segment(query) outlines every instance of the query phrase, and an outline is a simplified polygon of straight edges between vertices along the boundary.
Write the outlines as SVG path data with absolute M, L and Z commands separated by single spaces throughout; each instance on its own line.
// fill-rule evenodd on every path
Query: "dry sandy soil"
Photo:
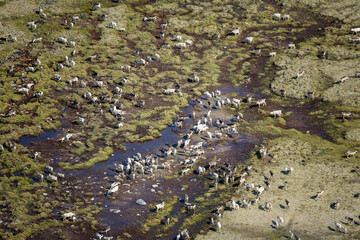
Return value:
M 264 186 L 264 176 L 269 177 L 271 187 L 263 192 L 258 203 L 246 209 L 242 207 L 240 194 L 247 200 L 256 196 L 242 187 L 237 198 L 235 195 L 233 199 L 240 204 L 239 210 L 225 211 L 224 217 L 219 220 L 222 225 L 221 231 L 215 232 L 213 228 L 205 236 L 201 235 L 197 236 L 196 240 L 223 239 L 290 239 L 289 230 L 302 239 L 360 239 L 360 228 L 358 224 L 348 222 L 344 217 L 351 217 L 360 224 L 360 199 L 354 196 L 360 192 L 360 179 L 358 174 L 354 172 L 354 164 L 346 161 L 339 163 L 309 163 L 298 160 L 288 160 L 282 158 L 275 162 L 267 164 L 260 169 L 255 169 L 247 180 L 248 183 Z M 273 228 L 272 220 L 277 220 L 277 216 L 281 216 L 285 221 L 278 229 Z M 335 230 L 334 220 L 338 222 L 348 230 L 347 235 Z M 272 204 L 272 211 L 262 210 L 266 200 Z M 284 174 L 285 166 L 290 169 L 291 165 L 295 170 L 290 174 Z M 331 204 L 337 201 L 341 202 L 338 209 L 333 209 Z M 317 192 L 324 190 L 324 192 L 318 199 L 313 199 Z M 285 208 L 285 198 L 290 202 L 289 208 Z M 288 184 L 287 192 L 283 187 L 286 180 Z M 274 177 L 270 177 L 270 170 L 274 173 Z

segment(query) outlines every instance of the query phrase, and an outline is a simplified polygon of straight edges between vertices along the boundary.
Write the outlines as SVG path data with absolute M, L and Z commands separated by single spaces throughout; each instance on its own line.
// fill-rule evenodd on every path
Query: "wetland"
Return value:
M 83 0 L 8 0 L 0 3 L 0 238 L 5 239 L 295 239 L 360 239 L 360 231 L 360 129 L 360 3 L 353 0 L 338 1 L 310 0 L 225 0 L 203 1 L 181 0 L 177 1 Z

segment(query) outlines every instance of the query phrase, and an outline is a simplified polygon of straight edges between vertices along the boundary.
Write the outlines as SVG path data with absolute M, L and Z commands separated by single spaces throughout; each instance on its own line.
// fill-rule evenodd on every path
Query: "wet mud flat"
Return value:
M 114 169 L 114 162 L 119 164 L 137 153 L 145 155 L 151 153 L 161 154 L 158 150 L 164 147 L 173 145 L 186 134 L 197 120 L 189 119 L 184 122 L 184 127 L 180 129 L 168 126 L 162 133 L 162 137 L 149 142 L 126 144 L 127 151 L 113 154 L 108 161 L 98 164 L 92 169 L 67 172 L 55 168 L 55 172 L 67 174 L 65 180 L 60 187 L 63 191 L 72 191 L 72 198 L 78 198 L 93 204 L 101 200 L 102 211 L 98 216 L 99 222 L 103 227 L 110 226 L 112 230 L 108 234 L 115 235 L 125 232 L 136 238 L 144 237 L 139 230 L 139 224 L 143 222 L 153 210 L 147 206 L 143 207 L 135 203 L 136 199 L 141 198 L 151 204 L 157 203 L 162 199 L 177 199 L 173 211 L 170 215 L 175 215 L 178 222 L 175 226 L 163 233 L 159 227 L 155 230 L 161 231 L 165 239 L 174 234 L 174 228 L 179 228 L 187 214 L 178 215 L 178 211 L 184 208 L 184 203 L 178 200 L 186 194 L 192 199 L 200 197 L 207 192 L 211 185 L 208 175 L 198 175 L 195 165 L 185 177 L 181 176 L 182 161 L 186 155 L 181 157 L 181 153 L 172 160 L 174 164 L 170 170 L 160 168 L 154 176 L 140 176 L 135 180 L 124 180 L 118 192 L 105 198 L 106 189 L 114 180 L 116 173 Z M 200 159 L 199 165 L 207 166 L 209 161 L 213 159 L 219 159 L 219 163 L 227 162 L 236 166 L 247 159 L 250 151 L 258 141 L 258 140 L 240 133 L 234 137 L 210 141 L 203 137 L 197 136 L 195 141 L 207 141 L 205 148 L 209 149 Z M 181 116 L 188 116 L 194 109 L 199 117 L 205 114 L 208 110 L 195 106 L 185 108 Z M 213 118 L 231 118 L 230 112 L 226 108 L 222 110 L 212 109 Z M 32 138 L 32 145 L 36 146 L 35 140 L 41 141 L 46 136 L 57 136 L 57 132 L 49 132 L 37 138 Z M 190 227 L 194 232 L 200 230 L 205 223 L 198 222 Z M 216 204 L 221 203 L 222 199 L 209 206 L 208 210 L 216 207 Z M 153 193 L 150 189 L 154 184 L 158 185 Z M 74 235 L 64 228 L 63 234 Z M 82 235 L 76 237 L 86 239 L 88 235 Z M 109 211 L 120 210 L 117 214 Z M 149 232 L 145 234 L 148 237 L 153 233 Z M 223 89 L 224 94 L 227 95 L 227 90 Z M 45 236 L 42 232 L 38 237 Z M 55 156 L 54 161 L 57 161 Z
M 170 170 L 164 167 L 160 167 L 153 176 L 145 175 L 140 175 L 134 179 L 122 180 L 119 191 L 107 197 L 97 196 L 94 201 L 102 201 L 103 211 L 98 215 L 99 223 L 104 226 L 112 226 L 109 235 L 120 235 L 125 232 L 135 239 L 145 237 L 149 238 L 166 239 L 174 237 L 174 233 L 181 227 L 183 222 L 191 213 L 184 213 L 184 204 L 183 199 L 186 193 L 192 201 L 205 195 L 213 184 L 208 174 L 198 175 L 197 166 L 208 167 L 209 161 L 218 158 L 218 164 L 227 163 L 235 166 L 244 162 L 258 140 L 249 136 L 240 134 L 232 138 L 207 141 L 204 147 L 205 153 L 194 167 L 183 177 L 180 170 L 185 167 L 183 163 L 187 156 L 181 156 L 181 148 L 175 159 L 164 159 L 172 163 Z M 176 129 L 169 127 L 163 131 L 161 137 L 150 142 L 129 144 L 124 144 L 128 150 L 123 153 L 116 153 L 106 162 L 97 164 L 95 168 L 71 172 L 68 177 L 78 179 L 91 178 L 91 181 L 96 180 L 96 186 L 106 187 L 115 180 L 114 163 L 123 163 L 127 158 L 139 153 L 145 155 L 152 152 L 161 155 L 158 150 L 168 145 L 173 145 L 187 133 L 195 121 L 189 118 L 181 129 Z M 168 216 L 176 223 L 165 231 L 161 230 L 165 225 L 162 219 L 159 225 L 149 232 L 143 233 L 143 225 L 146 219 L 154 218 L 154 205 L 162 201 L 161 199 L 172 200 L 172 209 Z M 210 197 L 218 199 L 207 206 L 206 211 L 213 209 L 223 201 L 221 192 Z M 200 231 L 206 222 L 198 221 L 188 227 L 192 232 Z M 214 117 L 227 115 L 226 109 L 213 111 Z M 136 203 L 136 199 L 143 199 L 148 205 L 141 206 Z M 183 116 L 192 110 L 192 106 L 183 111 Z M 228 188 L 221 191 L 233 192 L 233 186 Z M 100 189 L 96 187 L 91 190 L 95 195 Z M 196 136 L 197 141 L 203 141 L 204 137 Z M 155 217 L 165 217 L 160 211 Z M 197 111 L 200 116 L 207 111 Z M 113 213 L 114 209 L 119 210 L 117 214 Z

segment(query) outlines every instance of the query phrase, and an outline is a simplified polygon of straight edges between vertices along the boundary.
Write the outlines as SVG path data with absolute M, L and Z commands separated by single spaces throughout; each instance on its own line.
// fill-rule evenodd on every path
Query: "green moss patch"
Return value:
M 73 170 L 88 169 L 95 165 L 96 163 L 106 161 L 113 153 L 113 149 L 110 147 L 106 147 L 103 149 L 99 149 L 97 153 L 96 153 L 90 157 L 90 159 L 85 162 L 73 164 L 69 163 L 64 163 L 66 162 L 59 163 L 59 166 L 63 169 L 68 171 L 69 170 Z

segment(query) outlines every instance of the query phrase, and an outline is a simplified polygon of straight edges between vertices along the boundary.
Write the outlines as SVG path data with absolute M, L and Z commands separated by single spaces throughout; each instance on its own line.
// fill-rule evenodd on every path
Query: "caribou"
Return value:
M 347 151 L 346 154 L 347 158 L 350 158 L 350 156 L 354 156 L 358 151 Z
M 280 19 L 285 20 L 289 20 L 290 19 L 290 15 L 285 15 Z
M 176 36 L 173 36 L 174 41 L 178 41 L 182 40 L 182 36 L 178 35 L 174 35 Z
M 175 46 L 180 49 L 182 48 L 186 48 L 186 43 L 177 43 Z
M 275 118 L 278 117 L 282 117 L 283 116 L 282 111 L 283 110 L 276 110 L 271 112 L 270 111 L 270 116 Z
M 268 201 L 266 201 L 264 207 L 265 210 L 271 210 L 272 208 L 271 202 L 270 204 Z
M 342 76 L 344 77 L 340 78 L 339 83 L 343 83 L 350 78 L 347 76 Z
M 321 196 L 324 192 L 323 190 L 321 191 L 316 193 L 316 196 L 315 194 L 314 199 L 316 199 Z
M 272 19 L 275 20 L 280 20 L 281 18 L 281 14 L 279 13 L 275 13 L 272 15 Z
M 346 119 L 344 118 L 348 118 L 353 114 L 350 112 L 342 112 L 342 117 L 344 121 Z
M 253 37 L 247 37 L 244 39 L 244 43 L 251 43 L 253 41 Z
M 28 95 L 29 93 L 29 89 L 27 88 L 20 88 L 18 91 L 19 93 Z
M 257 101 L 256 104 L 259 108 L 262 106 L 266 106 L 266 99 L 261 99 Z
M 277 52 L 270 52 L 269 55 L 269 57 L 275 57 L 277 54 Z
M 277 216 L 277 218 L 279 222 L 279 224 L 283 224 L 284 223 L 284 219 L 280 216 Z
M 108 24 L 108 28 L 112 28 L 112 29 L 116 28 L 117 24 L 115 22 L 111 22 Z
M 101 8 L 101 4 L 99 3 L 94 4 L 92 5 L 93 9 L 96 9 L 94 10 L 99 9 Z
M 305 71 L 303 70 L 299 72 L 296 76 L 296 78 L 299 78 L 304 75 Z
M 295 49 L 296 47 L 297 46 L 293 43 L 289 43 L 288 46 L 289 49 Z
M 33 30 L 37 28 L 37 26 L 34 21 L 30 22 L 27 23 L 29 27 L 29 29 Z
M 58 40 L 59 43 L 66 44 L 67 43 L 67 39 L 63 37 L 59 37 Z
M 185 40 L 185 43 L 191 46 L 193 43 L 193 41 L 191 40 Z
M 162 92 L 166 95 L 170 95 L 176 93 L 176 89 L 166 89 Z
M 154 16 L 152 17 L 144 17 L 143 20 L 144 22 L 155 21 L 156 21 L 156 18 L 158 17 Z
M 360 32 L 360 27 L 355 28 L 351 29 L 350 28 L 350 32 L 354 34 L 358 34 L 356 33 Z
M 234 201 L 232 199 L 231 203 L 232 209 L 239 210 L 239 204 L 238 204 Z
M 165 205 L 165 202 L 163 202 L 161 203 L 156 205 L 156 212 L 158 213 L 159 210 L 163 210 Z
M 72 221 L 75 221 L 76 219 L 76 217 L 74 213 L 72 212 L 67 212 L 69 213 L 64 213 L 63 216 L 62 220 L 64 221 L 64 220 L 68 219 Z
M 123 65 L 125 66 L 121 66 L 121 70 L 125 71 L 130 72 L 131 66 L 129 65 Z
M 118 191 L 119 189 L 120 182 L 119 184 L 119 182 L 115 182 L 111 184 L 110 188 L 106 194 L 104 195 L 108 196 Z
M 160 28 L 164 30 L 167 29 L 167 25 L 169 24 L 166 23 L 162 23 L 158 26 L 160 26 Z
M 233 32 L 230 32 L 234 35 L 239 35 L 240 33 L 240 29 L 238 28 L 235 29 L 231 31 Z
M 221 223 L 219 222 L 217 222 L 215 226 L 217 231 L 221 231 Z

